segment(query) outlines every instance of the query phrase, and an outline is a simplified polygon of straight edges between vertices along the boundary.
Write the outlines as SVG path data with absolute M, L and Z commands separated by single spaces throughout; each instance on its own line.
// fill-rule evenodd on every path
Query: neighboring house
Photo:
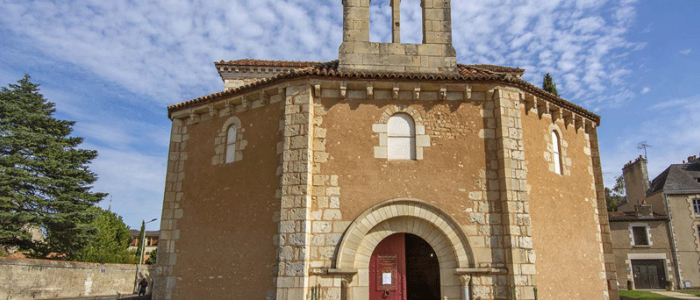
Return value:
M 668 228 L 668 217 L 653 213 L 651 205 L 640 205 L 635 212 L 609 212 L 610 227 L 617 271 L 618 281 L 621 287 L 631 289 L 664 289 L 668 281 L 672 282 L 676 287 L 679 283 L 672 254 Z
M 653 181 L 649 182 L 647 173 L 646 160 L 640 157 L 633 162 L 628 163 L 623 169 L 623 173 L 628 202 L 619 207 L 619 210 L 628 212 L 632 211 L 645 200 L 651 206 L 655 214 L 668 216 L 668 221 L 672 259 L 677 267 L 675 276 L 678 287 L 700 287 L 700 160 L 695 156 L 690 156 L 687 162 L 671 165 L 657 176 Z
M 145 249 L 144 253 L 147 254 L 156 249 L 157 249 L 159 237 L 160 235 L 160 231 L 145 231 Z M 130 234 L 132 238 L 132 241 L 127 250 L 131 251 L 135 251 L 138 245 L 141 238 L 140 234 L 140 230 L 131 229 Z
M 485 65 L 458 65 L 452 39 L 450 0 L 423 0 L 423 44 L 400 44 L 400 6 L 419 3 L 392 0 L 394 43 L 369 43 L 369 0 L 343 0 L 343 39 L 338 60 L 324 63 L 246 60 L 215 63 L 227 90 L 167 107 L 172 124 L 157 263 L 154 299 L 266 299 L 289 300 L 324 299 L 423 299 L 495 299 L 528 300 L 541 299 L 619 299 L 596 132 L 601 117 L 579 106 L 544 91 L 522 80 L 523 69 Z

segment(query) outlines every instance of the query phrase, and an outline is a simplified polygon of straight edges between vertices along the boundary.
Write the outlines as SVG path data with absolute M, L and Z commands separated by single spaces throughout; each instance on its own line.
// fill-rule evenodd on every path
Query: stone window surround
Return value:
M 665 253 L 628 253 L 625 262 L 627 266 L 628 270 L 627 279 L 633 281 L 634 283 L 633 276 L 632 260 L 663 260 L 665 268 L 664 270 L 668 282 L 669 281 L 674 281 L 673 271 L 672 267 L 673 265 L 670 260 Z
M 244 150 L 247 144 L 247 141 L 243 140 L 243 133 L 246 131 L 242 128 L 240 119 L 234 116 L 232 116 L 225 121 L 221 129 L 215 139 L 215 154 L 212 160 L 212 165 L 232 164 L 243 159 L 242 151 Z M 236 130 L 235 157 L 233 162 L 227 163 L 226 162 L 227 137 L 228 131 L 232 125 Z
M 648 223 L 630 223 L 628 227 L 630 236 L 630 243 L 632 247 L 649 247 L 653 245 L 651 233 Z M 635 245 L 633 228 L 635 227 L 644 227 L 646 232 L 647 236 L 648 245 Z
M 548 141 L 547 148 L 545 155 L 545 159 L 549 164 L 549 170 L 554 173 L 561 176 L 571 176 L 570 168 L 572 164 L 572 159 L 567 156 L 567 152 L 568 144 L 563 137 L 563 133 L 559 127 L 554 124 L 550 124 L 547 136 L 546 137 L 546 141 Z M 553 143 L 551 139 L 553 132 L 556 132 L 559 139 L 559 152 L 561 173 L 555 173 L 554 155 L 555 155 Z
M 694 198 L 692 199 L 691 200 L 691 208 L 693 213 L 696 217 L 700 217 L 700 214 L 698 210 L 699 208 L 700 210 L 700 198 Z M 696 209 L 697 207 L 698 209 Z
M 379 134 L 379 145 L 374 147 L 374 158 L 388 159 L 388 129 L 387 125 L 389 118 L 396 114 L 401 113 L 411 116 L 414 122 L 416 147 L 415 152 L 415 160 L 422 160 L 424 156 L 424 148 L 430 147 L 430 136 L 426 134 L 422 116 L 420 114 L 416 109 L 403 105 L 395 105 L 385 110 L 380 119 L 378 124 L 373 124 L 372 127 L 373 132 Z

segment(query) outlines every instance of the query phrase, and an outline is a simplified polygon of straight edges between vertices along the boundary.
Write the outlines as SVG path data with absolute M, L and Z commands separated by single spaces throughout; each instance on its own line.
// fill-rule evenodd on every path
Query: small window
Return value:
M 226 163 L 231 163 L 235 161 L 236 143 L 236 134 L 237 134 L 235 125 L 233 125 L 228 128 L 227 134 L 226 147 Z
M 387 126 L 387 133 L 388 159 L 402 159 L 406 160 L 411 159 L 416 159 L 416 145 L 415 126 L 412 117 L 406 114 L 394 114 L 389 120 Z
M 693 206 L 694 212 L 696 215 L 700 215 L 700 199 L 693 199 Z
M 561 163 L 560 146 L 559 137 L 557 132 L 556 131 L 552 131 L 552 146 L 553 152 L 554 172 L 557 174 L 562 174 L 561 169 Z
M 699 240 L 700 238 L 700 226 L 697 226 L 698 234 Z
M 634 241 L 634 245 L 649 245 L 648 237 L 647 232 L 647 228 L 644 226 L 634 226 L 632 228 Z

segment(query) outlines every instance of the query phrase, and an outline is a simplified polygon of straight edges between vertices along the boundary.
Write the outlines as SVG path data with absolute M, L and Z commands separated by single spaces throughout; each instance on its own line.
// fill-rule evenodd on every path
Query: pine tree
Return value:
M 3 87 L 0 91 L 0 245 L 9 246 L 17 246 L 23 250 L 30 250 L 31 255 L 41 258 L 52 251 L 70 260 L 95 234 L 96 230 L 90 223 L 97 215 L 88 209 L 100 201 L 107 194 L 91 192 L 91 185 L 97 178 L 95 174 L 89 170 L 87 165 L 98 155 L 96 151 L 77 149 L 84 139 L 70 136 L 74 122 L 54 118 L 55 104 L 48 101 L 39 92 L 38 85 L 30 82 L 30 76 L 27 75 L 16 84 L 10 84 L 8 88 Z M 31 241 L 26 228 L 39 228 L 46 234 L 44 241 Z
M 548 72 L 544 77 L 543 81 L 543 85 L 542 89 L 558 97 L 559 95 L 556 88 L 556 84 L 554 83 L 552 78 L 550 74 Z
M 135 256 L 137 261 L 140 260 L 142 245 L 144 240 L 145 234 L 145 221 L 142 220 L 142 224 L 138 238 L 138 243 Z

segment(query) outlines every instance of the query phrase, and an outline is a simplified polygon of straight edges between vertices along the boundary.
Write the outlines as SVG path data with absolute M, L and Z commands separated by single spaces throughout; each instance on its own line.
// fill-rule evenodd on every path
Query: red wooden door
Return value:
M 399 233 L 387 237 L 378 244 L 373 253 L 370 262 L 370 300 L 406 300 L 406 284 L 405 261 L 405 233 Z

